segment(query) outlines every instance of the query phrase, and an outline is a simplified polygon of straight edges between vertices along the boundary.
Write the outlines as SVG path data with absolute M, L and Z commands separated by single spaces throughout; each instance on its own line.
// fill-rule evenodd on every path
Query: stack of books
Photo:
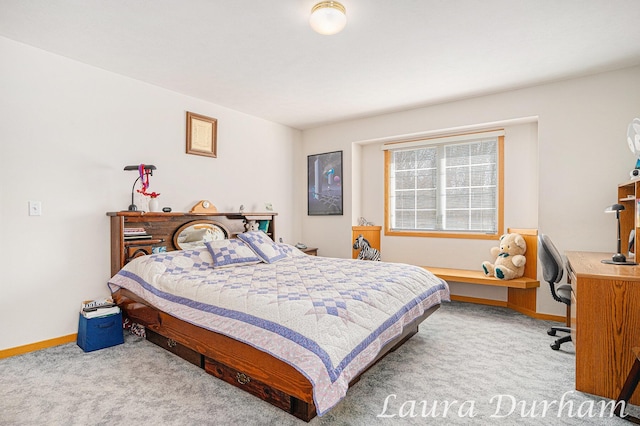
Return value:
M 135 240 L 139 240 L 152 239 L 152 236 L 148 234 L 145 229 L 141 227 L 134 228 L 124 227 L 124 240 L 126 241 Z
M 120 308 L 114 303 L 113 299 L 109 298 L 104 299 L 88 300 L 82 302 L 80 311 L 83 316 L 88 319 L 113 315 L 120 313 Z

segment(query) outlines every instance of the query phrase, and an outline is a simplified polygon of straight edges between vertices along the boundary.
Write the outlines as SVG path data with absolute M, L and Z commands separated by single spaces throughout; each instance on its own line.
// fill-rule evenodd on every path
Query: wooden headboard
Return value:
M 267 234 L 276 241 L 275 226 L 275 218 L 278 214 L 273 212 L 261 213 L 197 213 L 121 211 L 119 212 L 108 212 L 107 215 L 110 219 L 111 261 L 111 276 L 115 275 L 126 263 L 137 256 L 151 254 L 154 250 L 171 251 L 176 250 L 173 241 L 175 232 L 184 225 L 193 221 L 209 220 L 221 224 L 229 233 L 228 237 L 233 238 L 246 230 L 245 225 L 248 221 L 254 220 L 259 221 L 268 221 Z M 125 228 L 142 228 L 150 238 L 130 240 L 125 238 Z

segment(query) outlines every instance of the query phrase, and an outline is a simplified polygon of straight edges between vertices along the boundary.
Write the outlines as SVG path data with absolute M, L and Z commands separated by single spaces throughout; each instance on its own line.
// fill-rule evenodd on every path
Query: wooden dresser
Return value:
M 602 264 L 601 259 L 611 259 L 611 253 L 583 252 L 567 252 L 567 269 L 573 292 L 572 317 L 572 336 L 576 352 L 576 390 L 612 399 L 617 399 L 635 359 L 632 348 L 640 345 L 640 266 L 633 266 Z M 636 391 L 629 403 L 640 406 L 640 391 Z

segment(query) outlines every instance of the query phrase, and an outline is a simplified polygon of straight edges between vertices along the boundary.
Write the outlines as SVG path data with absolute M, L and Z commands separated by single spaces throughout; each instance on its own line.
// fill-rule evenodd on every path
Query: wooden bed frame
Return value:
M 316 416 L 312 385 L 306 377 L 293 367 L 269 354 L 229 337 L 194 325 L 176 318 L 154 307 L 148 302 L 141 299 L 126 289 L 120 289 L 112 293 L 114 300 L 121 308 L 128 319 L 145 327 L 148 340 L 202 368 L 207 372 L 274 405 L 307 422 Z M 121 257 L 127 253 L 122 236 L 123 226 L 144 226 L 146 220 L 151 219 L 155 222 L 163 222 L 161 226 L 156 223 L 155 229 L 164 229 L 167 222 L 171 223 L 170 227 L 163 232 L 171 233 L 190 221 L 203 219 L 203 215 L 180 213 L 180 220 L 175 213 L 167 217 L 167 221 L 162 221 L 159 213 L 148 216 L 139 213 L 121 212 L 108 214 L 112 219 L 112 267 L 127 261 Z M 421 322 L 438 309 L 440 305 L 435 305 L 404 329 L 402 334 L 384 346 L 378 357 L 369 364 L 366 369 L 350 382 L 349 387 L 359 380 L 362 374 L 386 355 L 399 347 L 412 336 L 418 332 L 418 326 Z M 237 221 L 241 224 L 246 218 L 235 214 L 218 214 L 225 216 L 226 220 Z M 154 235 L 154 240 L 168 241 L 172 235 Z M 218 221 L 220 217 L 207 215 L 210 219 Z M 237 223 L 231 229 L 241 229 Z M 247 214 L 248 218 L 257 214 Z M 273 213 L 270 220 L 275 219 Z

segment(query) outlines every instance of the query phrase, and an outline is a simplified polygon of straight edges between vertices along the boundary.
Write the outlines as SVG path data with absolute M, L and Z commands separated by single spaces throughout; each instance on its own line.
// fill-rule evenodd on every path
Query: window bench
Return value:
M 536 317 L 536 304 L 537 288 L 541 285 L 537 278 L 537 229 L 508 229 L 507 233 L 518 233 L 522 235 L 527 245 L 525 270 L 523 277 L 510 280 L 502 280 L 492 277 L 485 276 L 480 267 L 475 270 L 421 266 L 445 281 L 504 287 L 508 288 L 507 302 L 501 301 L 475 298 L 463 296 L 452 295 L 450 299 L 461 301 L 507 307 L 534 318 Z
M 527 289 L 536 288 L 540 286 L 540 281 L 526 277 L 522 277 L 509 280 L 501 280 L 494 277 L 488 277 L 481 271 L 447 268 L 443 268 L 422 266 L 431 272 L 435 275 L 447 281 L 475 284 L 506 287 L 510 288 Z

